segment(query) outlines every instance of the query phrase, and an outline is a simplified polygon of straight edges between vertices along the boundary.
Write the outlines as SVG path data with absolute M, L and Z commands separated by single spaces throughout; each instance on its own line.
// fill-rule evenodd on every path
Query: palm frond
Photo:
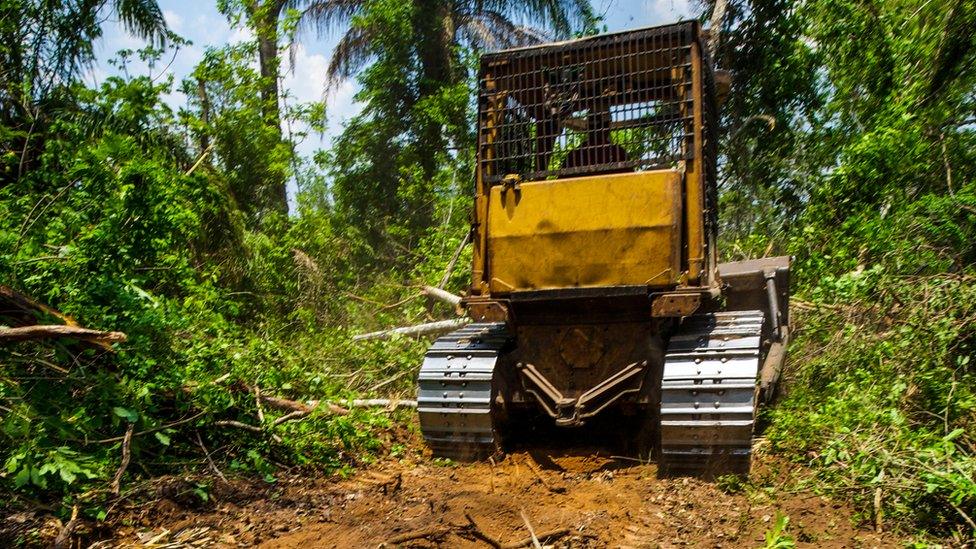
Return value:
M 161 10 L 156 0 L 113 0 L 114 9 L 126 30 L 141 38 L 155 42 L 161 45 L 165 43 L 167 26 Z
M 313 31 L 320 37 L 325 37 L 336 31 L 340 27 L 347 24 L 357 15 L 362 13 L 366 0 L 285 0 L 285 9 L 295 9 L 300 11 L 299 28 L 301 32 Z
M 550 29 L 556 39 L 568 38 L 583 28 L 584 23 L 594 16 L 589 0 L 481 0 L 477 3 L 476 10 L 472 13 L 485 12 L 493 12 L 506 15 L 509 20 L 519 24 L 541 28 Z
M 471 14 L 458 14 L 458 26 L 464 37 L 469 43 L 477 48 L 492 50 L 536 44 L 551 40 L 550 36 L 542 30 L 531 26 L 516 24 L 500 13 L 486 10 Z
M 346 32 L 333 51 L 327 71 L 326 92 L 328 93 L 335 90 L 337 86 L 345 80 L 353 76 L 366 65 L 367 65 L 374 55 L 370 45 L 376 33 L 375 29 L 354 26 Z

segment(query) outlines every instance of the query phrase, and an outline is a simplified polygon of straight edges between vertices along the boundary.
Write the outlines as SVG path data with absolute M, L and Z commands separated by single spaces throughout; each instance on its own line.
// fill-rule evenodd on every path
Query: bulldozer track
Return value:
M 475 323 L 438 338 L 426 353 L 419 375 L 418 410 L 422 434 L 435 456 L 465 460 L 483 457 L 495 451 L 498 440 L 491 415 L 492 383 L 495 365 L 512 340 L 503 323 Z
M 762 311 L 738 311 L 696 315 L 686 318 L 671 339 L 666 353 L 661 389 L 661 465 L 664 472 L 696 475 L 745 474 L 749 471 L 756 406 L 756 382 L 760 359 L 760 350 L 764 315 Z

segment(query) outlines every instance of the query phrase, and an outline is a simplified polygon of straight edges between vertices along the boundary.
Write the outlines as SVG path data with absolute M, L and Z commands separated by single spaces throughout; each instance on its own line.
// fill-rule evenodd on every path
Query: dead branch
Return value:
M 78 523 L 79 508 L 76 503 L 72 508 L 71 518 L 68 523 L 62 528 L 54 542 L 54 547 L 57 549 L 62 549 L 69 546 L 70 539 Z
M 480 528 L 473 518 L 469 513 L 465 513 L 465 517 L 471 525 L 471 534 L 487 543 L 496 549 L 502 549 L 503 545 Z
M 535 549 L 542 549 L 541 545 L 535 533 L 534 529 L 525 512 L 524 509 L 520 509 L 520 515 L 526 527 L 529 532 L 532 544 Z
M 309 414 L 323 404 L 328 407 L 330 413 L 337 415 L 348 415 L 350 410 L 334 404 L 316 400 L 311 401 L 307 404 L 292 400 L 264 395 L 261 395 L 261 401 L 269 407 L 281 411 L 291 412 L 300 411 Z
M 0 342 L 14 342 L 30 340 L 66 338 L 71 338 L 84 341 L 111 349 L 111 344 L 127 341 L 127 335 L 121 332 L 110 332 L 88 329 L 75 326 L 59 325 L 34 325 L 0 329 Z
M 0 285 L 0 304 L 4 304 L 20 312 L 25 316 L 20 319 L 24 324 L 35 324 L 38 320 L 38 316 L 49 315 L 56 317 L 69 326 L 78 326 L 77 322 L 72 318 L 50 307 L 14 290 L 8 286 Z
M 265 430 L 259 427 L 233 420 L 219 420 L 214 422 L 214 425 L 232 427 L 257 433 L 262 434 L 268 434 Z M 281 443 L 282 441 L 281 437 L 271 432 L 270 437 L 276 442 Z
M 192 421 L 204 415 L 206 412 L 202 411 L 190 417 L 160 426 L 141 431 L 132 435 L 135 437 L 153 433 L 181 425 Z M 123 441 L 125 437 L 114 437 L 110 438 L 91 441 L 85 443 L 106 444 Z
M 570 534 L 571 530 L 567 528 L 561 528 L 543 532 L 537 534 L 537 540 L 553 541 L 569 534 Z M 502 545 L 502 549 L 520 549 L 533 542 L 532 538 L 528 537 L 520 540 Z
M 259 424 L 263 425 L 265 422 L 265 418 L 263 408 L 261 402 L 261 394 L 259 386 L 256 383 L 253 389 L 254 394 L 257 412 L 257 416 Z
M 442 537 L 449 533 L 448 528 L 436 527 L 422 529 L 404 533 L 393 537 L 386 541 L 383 545 L 397 545 L 409 541 L 418 539 L 429 538 L 437 539 Z
M 186 171 L 185 176 L 190 176 L 200 165 L 206 158 L 210 153 L 213 147 L 213 144 L 209 144 L 200 155 L 194 164 Z
M 405 375 L 411 371 L 405 369 L 391 377 L 375 385 L 369 389 L 369 392 L 375 392 L 380 388 L 389 384 L 397 380 Z
M 429 286 L 423 286 L 423 293 L 429 297 L 433 298 L 455 307 L 460 306 L 462 297 L 442 289 Z
M 356 399 L 351 402 L 351 406 L 355 408 L 382 407 L 392 410 L 400 408 L 417 408 L 417 400 L 382 399 Z
M 721 39 L 721 30 L 727 5 L 727 0 L 716 0 L 712 12 L 710 19 L 709 37 L 708 46 L 710 57 L 716 61 Z
M 216 465 L 211 456 L 206 446 L 205 446 L 199 433 L 199 431 L 196 431 L 195 434 L 197 442 L 200 447 L 204 453 L 209 466 L 214 473 L 226 484 L 228 482 L 226 478 Z
M 120 465 L 113 478 L 111 485 L 111 492 L 114 496 L 118 496 L 120 492 L 121 480 L 129 464 L 131 455 L 131 441 L 134 430 L 134 423 L 129 423 L 127 427 L 126 432 L 123 438 L 122 449 L 122 459 Z
M 471 235 L 471 231 L 468 231 L 460 244 L 452 256 L 438 285 L 437 288 L 442 289 L 445 287 L 465 246 L 469 243 Z
M 309 412 L 299 410 L 295 410 L 284 415 L 278 418 L 273 422 L 272 426 L 276 427 L 286 422 L 304 418 L 309 415 Z
M 372 340 L 370 339 L 384 340 L 394 335 L 420 336 L 437 334 L 451 331 L 469 324 L 471 320 L 467 318 L 452 319 L 417 325 L 386 330 L 356 335 L 352 337 L 352 341 Z

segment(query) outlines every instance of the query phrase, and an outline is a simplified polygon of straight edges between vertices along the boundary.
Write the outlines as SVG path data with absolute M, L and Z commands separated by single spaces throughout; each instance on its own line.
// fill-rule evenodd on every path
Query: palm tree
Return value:
M 426 78 L 433 82 L 445 83 L 451 80 L 452 62 L 450 56 L 453 46 L 466 45 L 481 50 L 527 45 L 551 39 L 567 38 L 593 18 L 589 0 L 414 0 L 417 6 L 418 53 Z M 301 10 L 300 29 L 317 31 L 320 36 L 330 34 L 363 12 L 367 0 L 283 0 L 288 8 Z M 372 60 L 370 44 L 380 29 L 353 26 L 348 29 L 334 49 L 328 71 L 328 84 L 330 88 L 355 74 Z
M 70 109 L 71 101 L 58 92 L 71 84 L 94 59 L 93 42 L 101 36 L 103 19 L 108 9 L 115 14 L 126 30 L 139 37 L 159 45 L 165 44 L 168 30 L 160 8 L 155 0 L 18 0 L 0 3 L 0 66 L 0 130 L 10 130 L 12 138 L 0 141 L 0 155 L 7 150 L 18 151 L 20 159 L 17 176 L 21 175 L 31 163 L 40 146 L 38 137 L 49 122 L 47 115 L 51 109 Z
M 415 100 L 420 101 L 465 78 L 464 70 L 460 70 L 454 57 L 455 46 L 464 45 L 480 50 L 532 44 L 548 39 L 569 37 L 593 18 L 589 0 L 413 0 L 414 5 L 412 25 L 419 71 Z M 377 52 L 375 43 L 384 29 L 354 24 L 349 27 L 333 51 L 327 74 L 327 90 L 334 90 L 337 84 L 354 75 L 371 62 Z M 341 25 L 349 23 L 366 9 L 368 0 L 288 0 L 292 7 L 301 9 L 300 29 L 317 31 L 319 35 L 328 34 Z M 420 165 L 426 179 L 431 179 L 436 168 L 435 153 L 443 149 L 443 129 L 440 125 L 423 122 L 415 129 L 418 139 Z
M 102 17 L 107 8 L 112 10 L 126 30 L 139 37 L 161 45 L 165 43 L 167 26 L 156 0 L 67 0 L 60 2 L 26 0 L 15 2 L 4 2 L 0 9 L 0 38 L 5 46 L 0 49 L 0 78 L 9 85 L 0 91 L 0 100 L 18 103 L 34 102 L 43 98 L 55 87 L 69 82 L 94 59 L 92 43 L 101 36 Z M 25 90 L 30 90 L 31 97 L 21 97 Z

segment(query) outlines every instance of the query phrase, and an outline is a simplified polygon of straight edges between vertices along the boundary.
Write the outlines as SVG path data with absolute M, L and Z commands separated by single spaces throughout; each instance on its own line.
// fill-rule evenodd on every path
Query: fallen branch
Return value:
M 20 293 L 5 285 L 0 285 L 0 303 L 4 303 L 25 314 L 20 320 L 27 324 L 35 324 L 38 320 L 38 316 L 46 314 L 59 319 L 69 326 L 78 326 L 77 322 L 72 318 L 56 310 L 51 307 L 36 301 L 25 295 Z
M 471 533 L 477 538 L 487 543 L 496 549 L 502 549 L 503 545 L 480 528 L 473 518 L 469 513 L 465 513 L 465 517 L 471 525 Z
M 451 331 L 469 324 L 471 320 L 467 318 L 452 319 L 406 327 L 402 327 L 370 333 L 356 335 L 352 337 L 352 341 L 373 340 L 371 339 L 383 340 L 387 339 L 394 335 L 419 336 L 437 334 Z
M 127 427 L 126 432 L 123 438 L 122 451 L 122 459 L 120 465 L 113 478 L 111 485 L 111 492 L 114 496 L 118 496 L 120 492 L 121 480 L 129 464 L 131 455 L 131 441 L 134 430 L 134 423 L 129 423 Z
M 62 549 L 69 546 L 70 539 L 78 523 L 79 508 L 76 503 L 72 508 L 71 518 L 68 523 L 62 528 L 54 542 L 53 546 L 57 549 Z
M 264 395 L 261 395 L 260 400 L 266 405 L 271 408 L 281 411 L 291 412 L 300 411 L 309 414 L 323 404 L 329 408 L 329 412 L 336 415 L 348 415 L 349 410 L 340 406 L 334 404 L 316 400 L 311 401 L 307 404 L 292 400 Z
M 59 325 L 34 325 L 11 328 L 0 328 L 0 342 L 14 342 L 30 340 L 66 338 L 72 338 L 109 348 L 112 343 L 124 342 L 127 338 L 126 334 L 119 332 L 110 332 L 88 329 L 75 326 Z
M 369 392 L 376 392 L 380 388 L 389 384 L 397 380 L 405 375 L 411 371 L 407 369 L 405 369 L 400 372 L 389 378 L 375 385 L 369 389 Z
M 532 544 L 535 549 L 543 549 L 535 533 L 534 529 L 525 512 L 524 509 L 520 509 L 520 515 L 526 527 L 529 532 Z
M 263 428 L 233 420 L 219 420 L 214 422 L 214 425 L 232 427 L 261 434 L 269 434 L 270 436 L 275 442 L 280 443 L 283 441 L 277 434 L 271 433 L 267 433 Z
M 423 286 L 423 293 L 429 297 L 436 299 L 454 307 L 459 307 L 462 299 L 461 297 L 445 290 L 429 286 Z
M 537 540 L 553 541 L 569 534 L 570 534 L 571 530 L 567 528 L 561 528 L 544 532 L 537 534 Z M 530 537 L 525 538 L 511 543 L 503 544 L 501 549 L 519 549 L 533 543 L 533 539 Z
M 471 235 L 471 231 L 468 231 L 460 244 L 454 253 L 447 266 L 440 282 L 437 287 L 441 289 L 445 287 L 465 246 L 469 243 Z
M 202 416 L 206 413 L 202 411 L 188 418 L 160 426 L 141 431 L 131 436 L 136 437 L 157 432 L 190 422 Z M 106 444 L 123 441 L 125 437 L 121 436 L 119 437 L 115 437 L 91 441 L 84 441 L 87 443 Z
M 389 410 L 394 410 L 400 408 L 417 408 L 417 400 L 382 399 L 357 399 L 352 401 L 351 402 L 351 407 L 357 408 L 376 407 L 383 407 Z
M 272 426 L 276 427 L 286 422 L 304 418 L 304 417 L 308 416 L 310 412 L 303 411 L 299 410 L 295 410 L 284 415 L 278 418 L 273 422 Z
M 450 531 L 446 528 L 434 527 L 417 530 L 395 536 L 384 542 L 383 546 L 388 545 L 397 545 L 409 541 L 418 539 L 431 538 L 437 539 L 443 537 Z
M 261 392 L 259 386 L 256 384 L 253 389 L 255 400 L 257 412 L 257 416 L 259 424 L 263 425 L 265 422 L 265 418 L 263 408 L 261 402 Z
M 206 446 L 205 446 L 199 433 L 197 430 L 195 433 L 198 444 L 204 452 L 206 459 L 210 467 L 219 478 L 226 484 L 228 483 L 226 478 L 216 465 L 211 456 Z

